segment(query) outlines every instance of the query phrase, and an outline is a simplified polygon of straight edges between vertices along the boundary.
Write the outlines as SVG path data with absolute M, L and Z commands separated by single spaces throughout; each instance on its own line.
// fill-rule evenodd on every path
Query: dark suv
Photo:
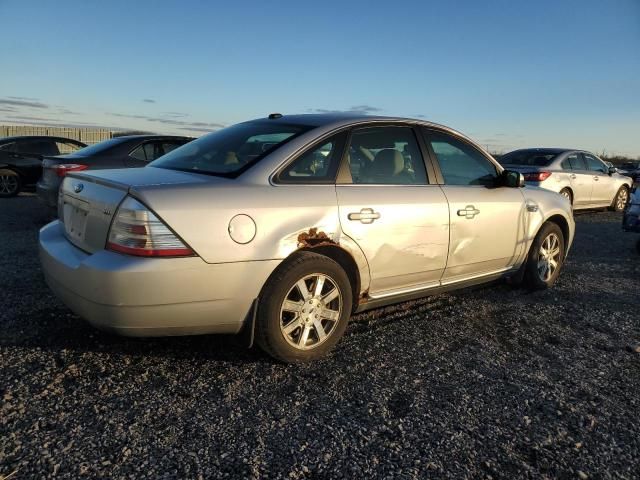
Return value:
M 52 214 L 57 205 L 58 190 L 64 176 L 71 171 L 144 167 L 149 162 L 154 160 L 178 147 L 187 143 L 193 139 L 189 137 L 152 135 L 134 135 L 132 136 L 122 136 L 103 141 L 85 148 L 74 153 L 45 158 L 43 162 L 43 176 L 37 184 L 38 197 L 47 205 L 52 208 Z
M 9 197 L 17 195 L 24 185 L 36 184 L 42 173 L 42 157 L 72 153 L 86 146 L 84 143 L 63 137 L 39 136 L 17 136 L 0 138 L 0 197 Z

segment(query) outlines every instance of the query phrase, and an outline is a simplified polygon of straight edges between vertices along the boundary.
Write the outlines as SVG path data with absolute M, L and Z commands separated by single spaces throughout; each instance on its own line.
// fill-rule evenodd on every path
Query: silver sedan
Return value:
M 571 201 L 574 209 L 582 209 L 607 207 L 615 211 L 622 211 L 628 202 L 632 181 L 630 177 L 618 173 L 616 168 L 606 164 L 596 156 L 589 152 L 577 150 L 546 148 L 533 148 L 513 151 L 501 157 L 500 163 L 506 168 L 522 172 L 528 184 L 541 187 L 561 194 Z
M 40 230 L 40 257 L 48 285 L 73 311 L 98 327 L 126 335 L 145 336 L 214 333 L 240 333 L 278 359 L 289 362 L 309 361 L 325 354 L 338 342 L 352 313 L 384 305 L 503 278 L 535 288 L 547 288 L 556 281 L 575 234 L 570 202 L 557 194 L 525 185 L 521 174 L 504 169 L 470 139 L 449 128 L 424 121 L 396 118 L 332 115 L 271 116 L 216 131 L 179 148 L 144 168 L 68 174 L 59 193 L 59 218 Z

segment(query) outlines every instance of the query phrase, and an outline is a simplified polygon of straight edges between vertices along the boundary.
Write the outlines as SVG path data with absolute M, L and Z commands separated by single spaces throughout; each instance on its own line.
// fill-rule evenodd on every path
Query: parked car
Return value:
M 42 156 L 76 152 L 80 149 L 86 147 L 84 143 L 67 138 L 50 136 L 14 136 L 0 139 L 0 197 L 11 197 L 16 195 L 22 190 L 23 186 L 35 184 L 42 174 Z
M 37 192 L 40 199 L 52 209 L 56 209 L 59 186 L 63 177 L 69 172 L 75 171 L 134 167 L 141 167 L 193 139 L 189 137 L 154 135 L 134 135 L 117 137 L 100 142 L 67 155 L 48 156 L 43 159 L 43 176 L 37 184 Z
M 632 180 L 628 177 L 617 173 L 615 168 L 609 167 L 595 155 L 587 151 L 551 148 L 531 148 L 513 151 L 501 157 L 500 162 L 505 168 L 522 172 L 527 184 L 544 188 L 559 193 L 568 199 L 572 204 L 574 209 L 598 208 L 607 207 L 615 211 L 622 211 L 628 201 Z
M 640 177 L 640 161 L 629 161 L 624 163 L 619 167 L 618 172 L 623 175 L 627 176 L 631 178 L 637 182 Z
M 76 313 L 98 327 L 126 335 L 145 336 L 215 333 L 243 333 L 274 357 L 287 362 L 309 361 L 325 354 L 340 340 L 351 313 L 505 277 L 533 288 L 546 288 L 555 283 L 573 239 L 575 226 L 569 201 L 557 194 L 540 189 L 525 188 L 521 173 L 505 170 L 477 144 L 450 128 L 418 120 L 364 116 L 271 114 L 269 118 L 246 122 L 206 135 L 139 169 L 70 172 L 61 185 L 59 219 L 40 229 L 40 258 L 48 285 Z

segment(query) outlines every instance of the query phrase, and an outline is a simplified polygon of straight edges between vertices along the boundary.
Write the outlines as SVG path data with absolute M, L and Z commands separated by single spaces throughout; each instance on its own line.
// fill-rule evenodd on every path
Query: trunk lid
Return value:
M 150 167 L 134 169 L 125 169 L 70 173 L 65 176 L 59 191 L 58 214 L 63 224 L 67 239 L 80 249 L 92 253 L 105 248 L 111 223 L 119 205 L 132 188 L 145 186 L 150 187 L 190 183 L 204 183 L 208 181 L 206 176 Z

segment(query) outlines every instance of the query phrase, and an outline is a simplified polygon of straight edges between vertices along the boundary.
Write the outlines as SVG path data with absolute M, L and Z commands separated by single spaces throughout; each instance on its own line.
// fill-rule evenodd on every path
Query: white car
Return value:
M 575 209 L 582 209 L 608 207 L 615 211 L 622 211 L 627 203 L 632 184 L 632 179 L 618 173 L 616 168 L 608 166 L 595 155 L 587 151 L 552 148 L 532 148 L 513 151 L 501 157 L 500 162 L 506 169 L 515 170 L 523 173 L 527 184 L 540 187 L 557 192 L 569 199 Z

